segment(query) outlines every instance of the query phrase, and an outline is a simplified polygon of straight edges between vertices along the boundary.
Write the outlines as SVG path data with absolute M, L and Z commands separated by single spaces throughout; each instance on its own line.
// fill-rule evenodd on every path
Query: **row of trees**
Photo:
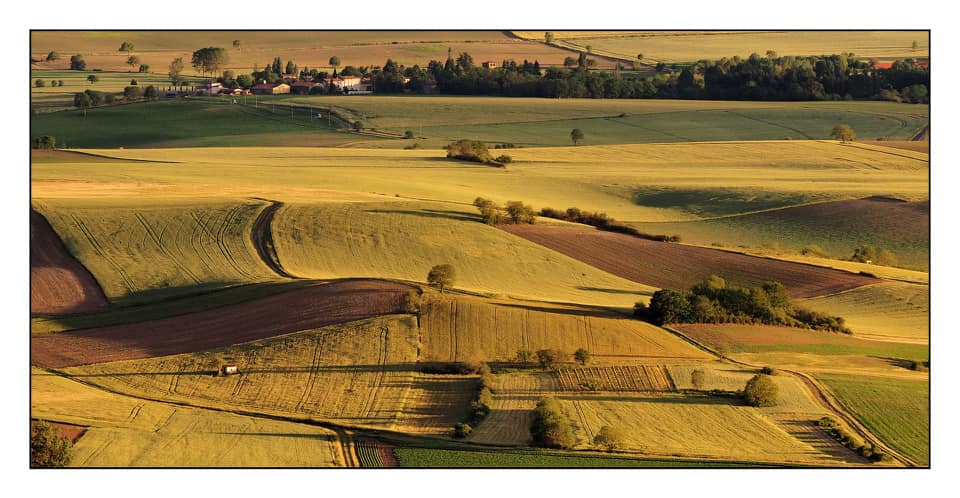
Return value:
M 447 152 L 445 157 L 475 162 L 500 167 L 513 161 L 509 155 L 502 154 L 495 158 L 491 154 L 487 145 L 485 142 L 466 139 L 462 139 L 444 146 Z
M 527 205 L 520 201 L 509 201 L 504 208 L 492 200 L 481 197 L 477 197 L 472 204 L 480 211 L 481 218 L 485 224 L 491 225 L 508 224 L 533 224 L 535 221 L 535 213 L 532 207 Z
M 799 307 L 791 302 L 783 285 L 778 282 L 767 282 L 759 287 L 743 287 L 727 286 L 725 280 L 713 274 L 706 280 L 697 284 L 685 292 L 663 289 L 653 293 L 649 306 L 639 301 L 635 307 L 635 316 L 659 325 L 671 323 L 756 323 L 788 326 L 846 333 L 853 333 L 845 325 L 844 319 Z

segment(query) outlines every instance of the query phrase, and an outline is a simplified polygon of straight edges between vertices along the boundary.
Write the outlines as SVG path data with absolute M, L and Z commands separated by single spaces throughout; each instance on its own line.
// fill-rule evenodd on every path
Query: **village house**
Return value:
M 498 67 L 497 63 L 493 61 L 486 61 L 482 62 L 482 67 L 486 69 L 494 69 Z
M 224 88 L 222 84 L 218 82 L 206 82 L 203 86 L 197 87 L 195 93 L 198 95 L 207 95 L 209 96 L 218 95 L 223 92 L 230 90 Z
M 253 94 L 266 95 L 289 94 L 291 90 L 290 84 L 285 83 L 266 83 L 265 81 L 253 86 L 251 90 Z
M 373 93 L 373 84 L 371 78 L 362 78 L 355 76 L 340 76 L 336 77 L 330 77 L 326 78 L 325 82 L 328 88 L 332 85 L 344 93 L 355 94 L 364 94 Z
M 308 94 L 315 88 L 321 86 L 317 83 L 312 81 L 294 81 L 290 86 L 291 93 L 302 94 Z

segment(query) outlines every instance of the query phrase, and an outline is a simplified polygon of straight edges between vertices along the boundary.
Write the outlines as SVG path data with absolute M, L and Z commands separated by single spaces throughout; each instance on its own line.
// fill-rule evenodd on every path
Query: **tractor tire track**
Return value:
M 290 274 L 283 268 L 276 252 L 271 228 L 273 219 L 276 213 L 284 204 L 278 201 L 268 201 L 272 203 L 260 212 L 252 227 L 251 238 L 258 255 L 265 265 L 278 275 L 285 278 L 296 279 L 297 277 Z

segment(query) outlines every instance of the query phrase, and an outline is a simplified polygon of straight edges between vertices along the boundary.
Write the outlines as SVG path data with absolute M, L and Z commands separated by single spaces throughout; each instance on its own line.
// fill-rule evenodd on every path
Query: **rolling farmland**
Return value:
M 45 219 L 37 212 L 31 210 L 30 217 L 30 292 L 31 314 L 48 314 L 52 315 L 97 310 L 106 307 L 108 303 L 99 286 L 87 269 L 69 254 L 61 241 Z
M 925 285 L 897 282 L 891 282 L 879 285 L 869 286 L 832 295 L 805 300 L 804 305 L 813 309 L 845 317 L 849 326 L 860 336 L 879 339 L 902 340 L 913 342 L 928 342 L 930 329 L 930 287 Z

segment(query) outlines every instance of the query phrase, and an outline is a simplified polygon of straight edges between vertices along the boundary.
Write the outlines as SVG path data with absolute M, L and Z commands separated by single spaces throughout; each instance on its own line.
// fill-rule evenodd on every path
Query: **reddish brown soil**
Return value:
M 505 225 L 504 230 L 582 261 L 608 272 L 636 282 L 661 288 L 685 290 L 714 274 L 726 279 L 728 283 L 739 286 L 758 285 L 767 281 L 778 281 L 786 287 L 790 296 L 796 298 L 814 297 L 879 282 L 879 280 L 845 272 L 802 264 L 750 256 L 707 248 L 652 241 L 626 235 L 584 228 L 534 225 Z
M 50 426 L 60 431 L 61 435 L 67 437 L 74 444 L 86 431 L 88 427 L 76 425 L 56 422 L 47 422 Z M 36 421 L 31 419 L 31 429 L 35 425 Z
M 100 287 L 89 271 L 68 252 L 59 237 L 44 217 L 35 211 L 31 211 L 30 220 L 30 292 L 31 314 L 57 315 L 93 311 L 106 307 L 108 302 Z
M 95 363 L 153 357 L 212 349 L 274 336 L 382 315 L 400 312 L 400 297 L 411 288 L 401 284 L 372 280 L 351 280 L 313 286 L 233 305 L 145 322 L 35 336 L 31 338 L 31 364 L 48 368 L 60 368 Z

